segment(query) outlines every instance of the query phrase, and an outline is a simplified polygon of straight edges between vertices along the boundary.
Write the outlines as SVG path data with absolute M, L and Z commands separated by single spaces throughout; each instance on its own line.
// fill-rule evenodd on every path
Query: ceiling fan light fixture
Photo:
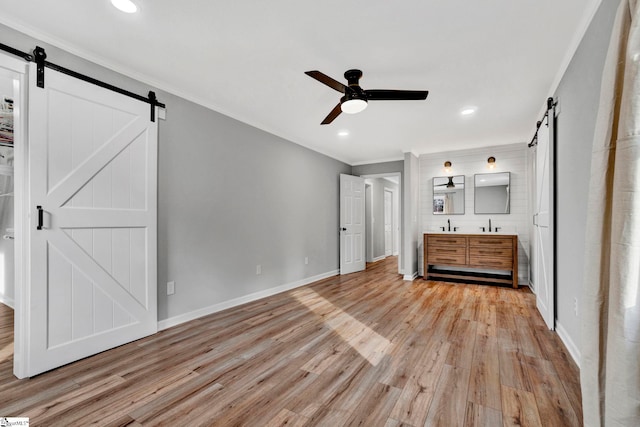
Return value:
M 366 108 L 368 104 L 366 100 L 356 98 L 344 100 L 341 104 L 341 111 L 348 114 L 354 114 L 358 113 L 362 111 Z
M 111 0 L 112 5 L 122 12 L 129 13 L 129 14 L 137 12 L 138 9 L 136 4 L 133 1 L 129 0 Z

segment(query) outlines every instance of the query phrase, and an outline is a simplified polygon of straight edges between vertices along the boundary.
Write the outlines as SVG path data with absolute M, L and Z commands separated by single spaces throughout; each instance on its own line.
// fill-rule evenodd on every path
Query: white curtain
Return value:
M 585 267 L 581 378 L 585 426 L 640 426 L 640 27 L 640 15 L 639 0 L 622 0 L 615 22 L 603 75 L 598 116 L 593 144 Z
M 454 201 L 452 196 L 449 192 L 444 195 L 444 213 L 446 214 L 450 214 L 454 213 L 454 207 L 453 205 Z

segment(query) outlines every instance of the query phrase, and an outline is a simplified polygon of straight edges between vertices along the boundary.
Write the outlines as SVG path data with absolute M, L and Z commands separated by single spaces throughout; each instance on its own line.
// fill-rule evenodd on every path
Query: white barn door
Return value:
M 29 124 L 30 276 L 28 281 L 26 373 L 31 376 L 157 332 L 157 124 L 150 121 L 150 105 L 49 69 L 45 69 L 45 89 L 35 87 L 35 65 L 30 69 L 29 108 Z
M 536 151 L 536 187 L 535 191 L 536 197 L 534 211 L 534 243 L 535 253 L 533 258 L 534 264 L 534 284 L 536 295 L 536 305 L 549 329 L 553 330 L 555 326 L 555 287 L 554 264 L 554 232 L 553 228 L 554 220 L 554 208 L 553 199 L 554 195 L 553 146 L 553 119 L 554 109 L 550 109 L 548 115 L 543 122 L 538 131 Z
M 346 274 L 364 270 L 366 265 L 365 262 L 365 212 L 364 208 L 365 198 L 365 185 L 364 178 L 344 174 L 340 174 L 340 274 Z

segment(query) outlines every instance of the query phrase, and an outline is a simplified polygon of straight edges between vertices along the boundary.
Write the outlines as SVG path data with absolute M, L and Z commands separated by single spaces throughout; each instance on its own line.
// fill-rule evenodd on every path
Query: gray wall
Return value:
M 587 205 L 591 158 L 592 143 L 599 100 L 602 71 L 612 29 L 614 17 L 619 0 L 603 0 L 580 45 L 560 83 L 554 97 L 558 100 L 556 162 L 556 232 L 557 280 L 556 311 L 558 331 L 572 341 L 576 348 L 580 349 L 581 304 L 584 264 L 584 247 L 586 228 Z M 578 302 L 578 316 L 574 312 L 574 297 Z
M 159 121 L 158 304 L 158 320 L 183 315 L 253 293 L 335 271 L 339 268 L 338 226 L 339 222 L 339 173 L 351 173 L 351 166 L 312 151 L 165 92 L 128 78 L 0 25 L 0 41 L 23 51 L 30 51 L 37 45 L 45 47 L 50 61 L 141 94 L 156 90 L 159 100 L 167 104 L 167 121 Z M 176 282 L 176 295 L 166 297 L 166 283 L 169 279 Z M 256 275 L 257 264 L 262 266 L 262 275 Z M 307 266 L 304 262 L 305 257 L 310 258 Z
M 161 131 L 159 219 L 159 278 L 161 290 L 166 280 L 176 280 L 176 295 L 160 297 L 160 318 L 169 317 L 210 305 L 338 269 L 339 174 L 352 172 L 349 166 L 186 101 L 173 97 L 166 100 L 170 109 L 167 122 Z M 256 275 L 256 265 L 261 265 L 262 275 Z M 309 257 L 309 265 L 304 264 L 304 257 Z

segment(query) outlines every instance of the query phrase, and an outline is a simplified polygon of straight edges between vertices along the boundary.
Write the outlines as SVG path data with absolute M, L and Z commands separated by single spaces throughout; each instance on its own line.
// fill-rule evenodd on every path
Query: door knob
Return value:
M 347 228 L 343 227 L 340 229 L 343 231 L 347 231 Z

